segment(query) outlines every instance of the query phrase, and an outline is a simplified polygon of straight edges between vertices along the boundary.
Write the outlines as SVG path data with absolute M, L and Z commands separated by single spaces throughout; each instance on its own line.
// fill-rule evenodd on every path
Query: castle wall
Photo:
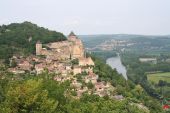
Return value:
M 54 55 L 63 59 L 69 59 L 71 57 L 73 59 L 77 58 L 81 58 L 84 57 L 84 48 L 82 43 L 81 40 L 76 37 L 77 36 L 73 34 L 69 36 L 68 39 L 69 40 L 59 42 L 55 42 L 46 44 L 44 45 L 51 49 L 51 50 L 44 49 L 44 47 L 42 50 L 42 44 L 37 43 L 36 46 L 36 55 Z

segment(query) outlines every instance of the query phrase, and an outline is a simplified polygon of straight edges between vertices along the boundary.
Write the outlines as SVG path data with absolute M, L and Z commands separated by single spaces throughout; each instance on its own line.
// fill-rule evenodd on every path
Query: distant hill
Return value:
M 62 33 L 54 31 L 49 30 L 45 28 L 37 26 L 37 25 L 30 22 L 25 22 L 21 23 L 13 23 L 9 25 L 4 25 L 0 26 L 0 59 L 2 59 L 11 57 L 14 53 L 17 54 L 21 54 L 25 55 L 30 54 L 35 52 L 35 44 L 39 39 L 42 43 L 46 43 L 56 41 L 66 40 L 66 38 Z
M 142 42 L 153 41 L 160 43 L 160 41 L 168 40 L 170 39 L 170 35 L 159 35 L 161 36 L 157 35 L 143 35 L 127 34 L 107 34 L 109 35 L 105 34 L 100 34 L 102 35 L 79 35 L 79 36 L 83 41 L 86 47 L 90 48 L 100 44 L 104 42 L 112 39 L 121 40 L 128 40 L 137 42 L 142 41 Z
M 79 36 L 83 41 L 85 45 L 85 46 L 91 48 L 89 47 L 94 47 L 99 44 L 112 39 L 125 40 L 127 40 L 140 37 L 146 37 L 142 35 L 137 35 L 123 34 L 102 34 L 100 35 L 81 35 Z

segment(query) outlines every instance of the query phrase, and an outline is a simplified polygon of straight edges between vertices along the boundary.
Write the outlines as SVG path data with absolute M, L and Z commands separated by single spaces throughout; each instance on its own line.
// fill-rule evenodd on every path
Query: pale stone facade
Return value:
M 74 75 L 82 73 L 82 70 L 80 66 L 74 66 L 73 69 L 73 73 Z
M 14 73 L 17 74 L 28 73 L 28 72 L 32 74 L 40 74 L 44 72 L 53 73 L 51 74 L 55 76 L 52 78 L 60 83 L 61 83 L 68 80 L 72 83 L 70 85 L 72 89 L 71 90 L 76 92 L 77 94 L 77 98 L 81 97 L 82 93 L 94 94 L 98 95 L 102 97 L 108 95 L 112 95 L 112 91 L 114 90 L 110 83 L 100 82 L 98 80 L 99 76 L 93 72 L 93 69 L 95 65 L 91 57 L 87 57 L 83 54 L 85 54 L 83 44 L 80 39 L 78 39 L 76 35 L 75 35 L 72 31 L 68 37 L 68 40 L 64 41 L 48 43 L 49 44 L 42 44 L 39 40 L 36 44 L 36 55 L 38 56 L 30 56 L 26 58 L 25 58 L 21 56 L 17 57 L 17 56 L 13 57 L 13 59 L 17 64 L 17 66 L 13 68 L 10 68 L 9 71 Z M 89 88 L 80 82 L 80 77 L 82 82 L 85 83 L 91 83 L 95 86 L 93 88 Z M 39 56 L 39 55 L 43 55 L 44 56 Z M 46 48 L 41 48 L 44 47 Z
M 41 55 L 42 47 L 42 43 L 39 41 L 37 41 L 36 46 L 36 55 Z
M 92 57 L 87 57 L 89 58 L 80 58 L 79 61 L 79 66 L 94 66 L 95 65 L 92 59 L 90 58 Z
M 37 42 L 36 47 L 36 55 L 52 55 L 58 58 L 59 59 L 68 59 L 83 58 L 84 56 L 84 48 L 82 43 L 80 39 L 78 39 L 76 35 L 72 32 L 71 32 L 66 41 L 54 42 L 46 44 L 44 45 L 50 50 L 45 49 L 47 48 L 42 48 L 42 45 L 40 41 Z
M 97 83 L 98 75 L 94 74 L 96 73 L 90 72 L 88 76 L 85 77 L 85 83 L 86 83 L 90 82 L 94 84 Z

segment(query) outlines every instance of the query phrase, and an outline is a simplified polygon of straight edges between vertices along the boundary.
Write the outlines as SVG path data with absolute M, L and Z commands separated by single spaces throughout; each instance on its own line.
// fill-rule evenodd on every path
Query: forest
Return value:
M 116 57 L 117 55 L 116 51 L 114 50 L 109 51 L 105 51 L 100 50 L 98 51 L 93 52 L 92 50 L 91 55 L 97 56 L 97 57 L 102 59 L 102 60 L 106 61 L 106 59 L 112 57 Z
M 66 38 L 62 33 L 54 31 L 49 30 L 45 28 L 37 26 L 38 25 L 25 21 L 27 22 L 19 23 L 13 23 L 9 25 L 4 25 L 0 26 L 0 59 L 7 59 L 14 55 L 15 54 L 23 55 L 23 56 L 27 55 L 32 54 L 35 52 L 35 43 L 39 40 L 43 43 L 47 43 L 55 41 L 59 41 L 66 40 Z

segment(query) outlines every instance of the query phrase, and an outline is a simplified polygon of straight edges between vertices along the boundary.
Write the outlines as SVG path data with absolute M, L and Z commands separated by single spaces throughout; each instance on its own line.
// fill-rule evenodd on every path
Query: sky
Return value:
M 13 23 L 15 22 L 20 23 L 25 21 L 29 21 L 43 27 L 61 32 L 67 35 L 70 31 L 74 31 L 75 33 L 80 35 L 97 34 L 132 34 L 155 35 L 170 35 L 170 0 L 0 0 L 0 25 Z

